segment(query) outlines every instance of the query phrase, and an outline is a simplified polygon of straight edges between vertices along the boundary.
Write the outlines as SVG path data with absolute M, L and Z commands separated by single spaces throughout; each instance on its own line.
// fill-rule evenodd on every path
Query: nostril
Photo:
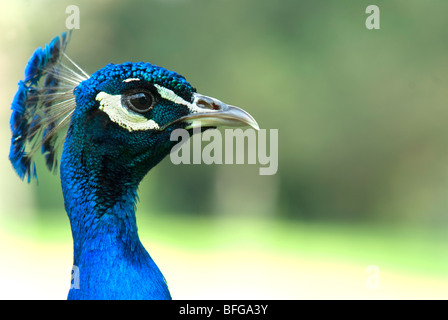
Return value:
M 221 108 L 219 104 L 217 102 L 213 101 L 209 101 L 202 99 L 200 100 L 198 100 L 196 104 L 197 104 L 198 107 L 206 109 L 215 110 L 221 110 Z
M 219 104 L 214 102 L 211 104 L 211 109 L 216 110 L 220 110 L 221 108 Z

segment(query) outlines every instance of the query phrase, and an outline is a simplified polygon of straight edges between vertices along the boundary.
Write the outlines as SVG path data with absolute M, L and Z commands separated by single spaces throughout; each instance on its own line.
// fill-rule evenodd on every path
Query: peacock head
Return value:
M 80 83 L 74 91 L 76 99 L 76 108 L 72 117 L 71 131 L 76 129 L 83 139 L 89 141 L 98 148 L 104 149 L 103 154 L 114 155 L 117 161 L 122 161 L 124 156 L 127 162 L 144 171 L 148 170 L 169 153 L 176 142 L 169 139 L 172 131 L 180 128 L 188 130 L 191 135 L 194 128 L 199 127 L 203 130 L 224 125 L 229 126 L 243 126 L 248 125 L 258 129 L 256 121 L 246 112 L 239 108 L 228 105 L 216 99 L 199 94 L 183 77 L 176 73 L 148 63 L 128 63 L 121 64 L 110 64 L 99 70 L 88 79 Z
M 16 170 L 22 178 L 28 176 L 28 180 L 36 176 L 33 156 L 39 148 L 45 156 L 47 165 L 50 169 L 55 169 L 57 160 L 56 153 L 58 146 L 64 144 L 63 160 L 69 156 L 76 157 L 82 165 L 111 173 L 116 172 L 133 173 L 138 181 L 151 167 L 155 165 L 168 154 L 176 142 L 169 138 L 174 129 L 187 129 L 191 135 L 194 128 L 201 127 L 202 130 L 222 126 L 250 126 L 258 130 L 258 125 L 252 116 L 241 109 L 224 103 L 214 98 L 199 94 L 181 75 L 149 63 L 137 63 L 109 64 L 90 76 L 79 67 L 70 59 L 64 53 L 69 37 L 64 33 L 61 37 L 57 37 L 48 45 L 35 51 L 28 64 L 24 81 L 19 82 L 19 88 L 12 106 L 11 126 L 13 133 L 10 158 Z M 63 60 L 70 62 L 75 67 L 69 67 Z

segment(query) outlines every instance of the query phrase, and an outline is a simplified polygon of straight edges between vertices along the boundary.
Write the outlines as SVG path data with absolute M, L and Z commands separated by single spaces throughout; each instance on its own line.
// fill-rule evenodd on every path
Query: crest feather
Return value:
M 32 178 L 37 178 L 34 160 L 34 156 L 38 150 L 44 155 L 47 167 L 51 172 L 57 168 L 57 153 L 65 138 L 66 130 L 69 124 L 71 116 L 76 106 L 73 91 L 79 83 L 90 77 L 83 71 L 70 59 L 66 56 L 65 51 L 71 35 L 64 32 L 61 36 L 56 36 L 46 47 L 36 49 L 29 60 L 25 70 L 25 79 L 18 82 L 18 89 L 11 106 L 12 112 L 10 123 L 12 134 L 9 158 L 15 170 L 23 180 L 26 176 L 29 183 Z M 68 60 L 80 73 L 64 64 L 62 60 Z

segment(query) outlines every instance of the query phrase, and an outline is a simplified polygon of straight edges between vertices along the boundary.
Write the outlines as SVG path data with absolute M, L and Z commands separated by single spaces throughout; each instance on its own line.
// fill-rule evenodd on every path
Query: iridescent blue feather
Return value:
M 70 35 L 64 32 L 61 36 L 57 36 L 46 47 L 36 49 L 29 60 L 25 70 L 25 77 L 23 81 L 19 81 L 17 92 L 11 106 L 12 112 L 10 123 L 12 132 L 11 147 L 9 156 L 15 170 L 22 179 L 27 178 L 28 182 L 33 178 L 37 178 L 34 160 L 34 156 L 39 149 L 44 156 L 48 168 L 52 171 L 57 167 L 57 152 L 65 135 L 63 134 L 69 123 L 70 117 L 75 107 L 75 101 L 73 93 L 74 88 L 82 81 L 89 77 L 85 73 L 81 75 L 62 63 Z
M 169 154 L 177 142 L 170 138 L 176 129 L 189 129 L 189 134 L 193 134 L 195 126 L 210 121 L 205 129 L 230 124 L 258 126 L 253 118 L 243 110 L 225 104 L 216 99 L 198 94 L 182 75 L 147 62 L 109 64 L 89 76 L 64 54 L 70 36 L 64 33 L 33 53 L 26 67 L 24 80 L 18 82 L 18 90 L 12 103 L 12 114 L 10 122 L 12 133 L 10 160 L 20 177 L 29 181 L 37 176 L 33 157 L 41 150 L 49 170 L 56 170 L 59 146 L 64 146 L 60 162 L 60 175 L 65 208 L 70 221 L 73 239 L 73 263 L 75 272 L 68 299 L 172 299 L 163 275 L 139 239 L 135 211 L 138 184 L 150 170 Z M 68 61 L 72 67 L 68 67 L 63 61 Z

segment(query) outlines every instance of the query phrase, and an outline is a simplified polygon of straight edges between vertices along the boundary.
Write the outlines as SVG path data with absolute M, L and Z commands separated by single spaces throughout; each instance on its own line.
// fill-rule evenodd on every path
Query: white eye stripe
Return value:
M 125 83 L 130 82 L 137 81 L 141 81 L 141 79 L 137 78 L 129 78 L 122 81 L 123 82 Z
M 151 119 L 149 120 L 145 117 L 134 112 L 122 106 L 121 99 L 121 95 L 111 95 L 104 92 L 100 92 L 96 97 L 96 100 L 100 102 L 100 106 L 99 109 L 106 113 L 112 121 L 116 123 L 130 132 L 134 131 L 143 130 L 160 130 L 159 125 L 155 121 Z
M 176 104 L 177 104 L 185 106 L 189 109 L 191 113 L 199 113 L 212 112 L 215 110 L 203 108 L 198 107 L 195 103 L 191 103 L 187 101 L 180 97 L 171 90 L 156 84 L 154 84 L 155 87 L 162 98 L 170 101 Z
M 189 107 L 190 105 L 190 103 L 186 101 L 182 98 L 177 95 L 171 90 L 161 86 L 157 84 L 154 84 L 154 85 L 157 90 L 159 94 L 162 98 L 170 101 L 176 104 L 184 105 L 185 106 Z

